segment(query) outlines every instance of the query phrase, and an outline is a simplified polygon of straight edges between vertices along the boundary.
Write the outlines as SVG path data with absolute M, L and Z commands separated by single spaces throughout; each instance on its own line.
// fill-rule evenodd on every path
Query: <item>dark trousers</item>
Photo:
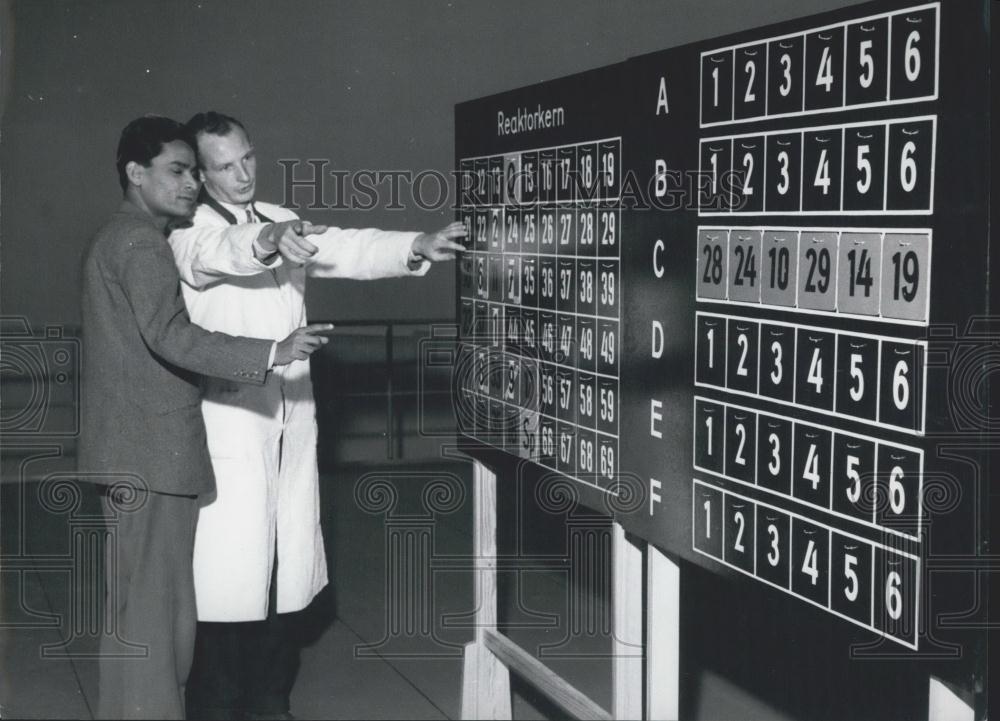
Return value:
M 189 718 L 218 717 L 234 717 L 239 711 L 258 714 L 278 714 L 289 711 L 291 692 L 299 666 L 299 644 L 295 626 L 299 614 L 276 614 L 276 572 L 271 581 L 268 619 L 251 622 L 198 622 L 193 665 L 187 687 L 187 706 Z
M 102 636 L 97 717 L 104 719 L 184 719 L 184 687 L 191 665 L 195 636 L 196 612 L 192 563 L 194 536 L 199 510 L 198 498 L 139 491 L 135 499 L 124 508 L 105 495 L 101 503 L 108 521 L 109 538 L 106 561 L 107 602 L 116 633 Z

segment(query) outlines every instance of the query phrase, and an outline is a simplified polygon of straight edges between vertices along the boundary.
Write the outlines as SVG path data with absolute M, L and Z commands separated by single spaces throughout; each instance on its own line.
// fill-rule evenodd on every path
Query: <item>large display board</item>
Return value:
M 712 569 L 730 569 L 876 634 L 887 652 L 940 657 L 940 644 L 972 649 L 973 624 L 940 624 L 941 615 L 978 609 L 985 599 L 977 578 L 986 539 L 981 525 L 989 484 L 986 396 L 954 361 L 983 338 L 976 324 L 988 313 L 988 31 L 978 3 L 879 3 L 635 59 L 630 65 L 634 93 L 647 99 L 639 129 L 629 136 L 636 175 L 657 175 L 653 190 L 677 209 L 627 215 L 634 243 L 625 249 L 626 313 L 638 315 L 625 337 L 623 467 L 658 480 L 649 514 L 632 514 L 627 521 L 648 539 Z M 676 379 L 653 385 L 632 382 L 633 377 Z M 944 573 L 960 557 L 969 572 Z M 645 356 L 634 377 L 630 359 Z M 642 418 L 631 409 L 656 407 Z
M 983 354 L 990 340 L 987 256 L 991 135 L 989 124 L 989 16 L 987 4 L 879 2 L 631 59 L 616 66 L 460 105 L 456 110 L 457 166 L 470 179 L 461 212 L 473 240 L 459 271 L 463 353 L 472 359 L 460 393 L 467 436 L 619 498 L 617 518 L 629 531 L 708 570 L 761 584 L 802 602 L 807 623 L 842 623 L 885 654 L 926 660 L 946 677 L 968 679 L 982 672 L 975 634 L 985 600 L 982 577 L 991 441 Z

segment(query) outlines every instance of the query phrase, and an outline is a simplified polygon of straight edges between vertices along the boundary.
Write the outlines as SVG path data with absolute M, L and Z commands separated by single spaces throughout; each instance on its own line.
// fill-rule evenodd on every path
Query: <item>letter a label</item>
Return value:
M 665 81 L 665 77 L 661 76 L 660 81 L 655 115 L 665 114 L 669 114 L 669 108 L 666 85 Z

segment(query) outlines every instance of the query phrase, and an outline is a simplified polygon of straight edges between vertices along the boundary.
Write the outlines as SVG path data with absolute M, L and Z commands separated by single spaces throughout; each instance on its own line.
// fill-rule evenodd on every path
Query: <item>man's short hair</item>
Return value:
M 116 164 L 120 185 L 124 192 L 128 186 L 126 168 L 127 164 L 134 161 L 145 167 L 149 167 L 152 160 L 162 152 L 163 145 L 180 139 L 196 151 L 196 144 L 194 138 L 183 124 L 163 116 L 148 115 L 136 119 L 127 124 L 122 131 L 117 149 Z
M 201 133 L 206 133 L 216 135 L 227 135 L 235 128 L 239 128 L 246 133 L 246 128 L 240 121 L 230 116 L 214 111 L 197 113 L 188 120 L 185 126 L 194 138 Z
M 220 136 L 226 136 L 236 128 L 241 129 L 249 137 L 244 125 L 234 117 L 214 111 L 208 111 L 195 114 L 184 125 L 195 141 L 195 148 L 199 166 L 203 169 L 202 161 L 197 146 L 197 136 L 202 133 Z

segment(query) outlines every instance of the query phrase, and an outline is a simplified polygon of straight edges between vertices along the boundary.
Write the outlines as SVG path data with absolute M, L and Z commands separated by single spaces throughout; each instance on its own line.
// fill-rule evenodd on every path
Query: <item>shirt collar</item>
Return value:
M 216 202 L 235 216 L 241 223 L 246 221 L 246 214 L 247 210 L 254 211 L 252 201 L 244 207 L 242 207 L 225 202 L 218 199 L 213 197 Z

